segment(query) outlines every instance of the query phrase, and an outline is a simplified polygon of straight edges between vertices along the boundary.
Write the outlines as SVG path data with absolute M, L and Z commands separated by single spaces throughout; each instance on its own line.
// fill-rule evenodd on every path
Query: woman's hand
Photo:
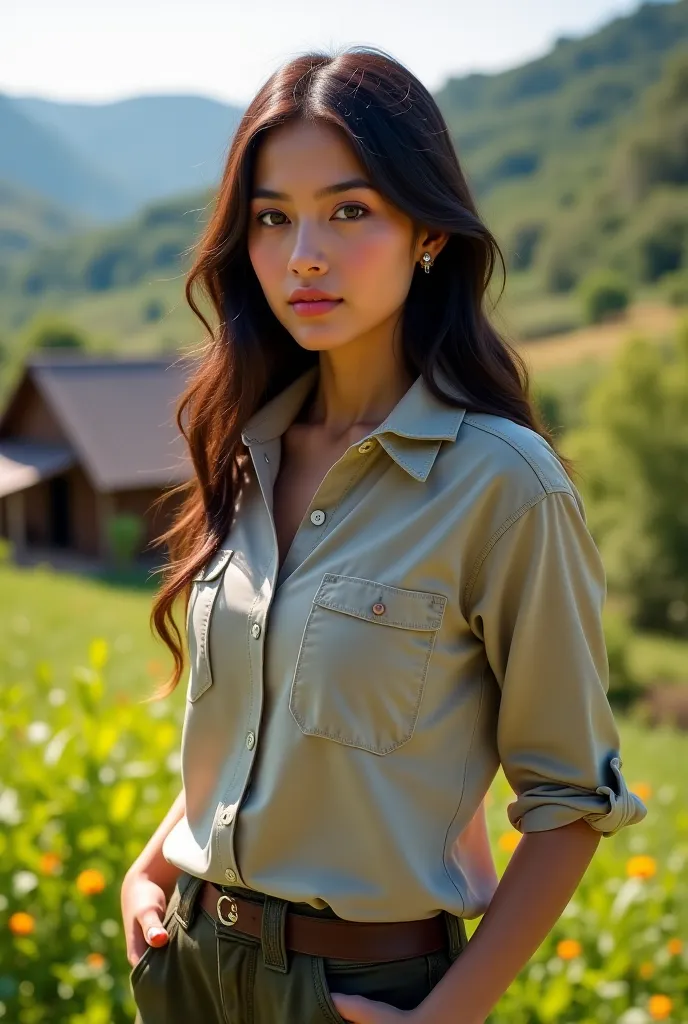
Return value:
M 349 1021 L 355 1024 L 397 1024 L 405 1017 L 405 1024 L 443 1024 L 443 1022 L 435 1021 L 423 1007 L 423 1002 L 413 1010 L 401 1010 L 386 1003 L 355 995 L 331 993 L 331 997 L 338 1012 L 345 1021 Z M 479 1021 L 471 1022 L 466 1021 L 465 1024 L 485 1024 L 484 1018 Z M 460 1018 L 453 1017 L 452 1023 Z
M 167 908 L 168 898 L 163 888 L 146 874 L 139 870 L 127 872 L 121 890 L 121 903 L 128 962 L 133 967 L 138 961 L 148 945 L 158 947 L 166 944 L 169 936 L 162 923 Z
M 410 1011 L 401 1010 L 386 1003 L 357 995 L 331 993 L 331 997 L 339 1014 L 347 1021 L 355 1022 L 355 1024 L 397 1024 L 403 1018 L 409 1018 L 412 1014 L 416 1014 L 418 1010 Z M 417 1022 L 420 1024 L 420 1017 Z

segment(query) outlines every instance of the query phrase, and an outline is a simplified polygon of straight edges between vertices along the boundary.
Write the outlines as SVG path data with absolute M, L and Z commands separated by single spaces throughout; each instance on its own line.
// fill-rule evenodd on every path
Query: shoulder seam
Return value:
M 575 500 L 574 496 L 568 487 L 553 487 L 535 495 L 512 513 L 491 536 L 478 554 L 464 587 L 462 606 L 462 612 L 464 619 L 468 622 L 468 614 L 469 604 L 475 582 L 482 566 L 489 553 L 503 534 L 530 509 L 552 493 L 562 493 L 567 494 Z
M 558 487 L 549 480 L 535 462 L 528 452 L 519 445 L 511 438 L 506 434 L 495 427 L 486 425 L 475 420 L 471 414 L 466 414 L 465 420 L 477 429 L 490 433 L 501 438 L 522 456 L 528 463 L 547 493 L 553 490 L 565 490 L 565 488 Z

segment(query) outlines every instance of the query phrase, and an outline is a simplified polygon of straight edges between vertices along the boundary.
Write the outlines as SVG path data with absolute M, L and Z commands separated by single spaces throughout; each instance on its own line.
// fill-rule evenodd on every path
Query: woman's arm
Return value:
M 176 866 L 171 864 L 163 857 L 162 850 L 163 842 L 172 829 L 185 813 L 185 795 L 183 787 L 167 814 L 142 851 L 127 871 L 125 878 L 134 874 L 147 876 L 157 883 L 165 892 L 168 899 L 173 891 L 180 872 Z
M 576 889 L 597 847 L 601 834 L 580 819 L 558 828 L 524 834 L 511 858 L 488 908 L 467 945 L 450 969 L 410 1017 L 419 1024 L 481 1024 L 553 927 Z

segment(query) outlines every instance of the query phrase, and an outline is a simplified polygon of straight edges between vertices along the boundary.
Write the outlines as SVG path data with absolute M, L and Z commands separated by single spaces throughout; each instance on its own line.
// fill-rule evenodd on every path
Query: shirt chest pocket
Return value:
M 213 679 L 208 640 L 211 619 L 218 595 L 222 587 L 225 571 L 233 553 L 232 549 L 226 549 L 217 553 L 208 565 L 193 578 L 187 621 L 187 630 L 190 665 L 190 671 L 187 695 L 188 700 L 195 702 L 212 685 Z
M 289 709 L 303 732 L 385 755 L 410 740 L 417 720 L 430 659 L 446 604 L 446 597 L 435 593 L 400 589 L 371 580 L 326 573 L 315 596 L 302 637 L 290 693 Z

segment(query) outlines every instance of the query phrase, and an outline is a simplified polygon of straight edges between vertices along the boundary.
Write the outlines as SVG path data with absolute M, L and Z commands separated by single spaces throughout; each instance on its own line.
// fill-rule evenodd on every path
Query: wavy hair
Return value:
M 454 406 L 458 398 L 444 393 L 434 379 L 437 368 L 457 387 L 468 410 L 504 416 L 538 432 L 556 449 L 551 436 L 529 394 L 529 375 L 523 359 L 497 332 L 486 315 L 487 290 L 497 264 L 506 274 L 503 256 L 496 241 L 479 216 L 444 119 L 431 94 L 409 70 L 381 49 L 357 46 L 338 53 L 307 53 L 287 62 L 268 79 L 248 106 L 233 136 L 211 216 L 199 242 L 185 285 L 186 300 L 209 334 L 177 405 L 175 418 L 188 446 L 195 475 L 157 500 L 162 501 L 179 492 L 183 494 L 168 530 L 155 539 L 154 546 L 167 544 L 169 556 L 151 614 L 151 625 L 173 654 L 174 673 L 148 700 L 167 697 L 179 683 L 184 667 L 183 641 L 172 611 L 177 598 L 182 596 L 187 613 L 193 577 L 218 549 L 228 531 L 251 460 L 240 434 L 250 415 L 318 360 L 318 353 L 302 349 L 271 311 L 249 259 L 247 240 L 252 179 L 258 148 L 269 129 L 293 121 L 323 122 L 341 129 L 376 189 L 412 220 L 416 241 L 425 228 L 440 229 L 450 235 L 429 276 L 417 267 L 401 315 L 401 355 L 412 378 L 421 375 L 434 396 Z M 200 310 L 193 294 L 199 288 L 219 320 L 215 331 Z M 568 474 L 572 475 L 572 463 L 557 453 Z

